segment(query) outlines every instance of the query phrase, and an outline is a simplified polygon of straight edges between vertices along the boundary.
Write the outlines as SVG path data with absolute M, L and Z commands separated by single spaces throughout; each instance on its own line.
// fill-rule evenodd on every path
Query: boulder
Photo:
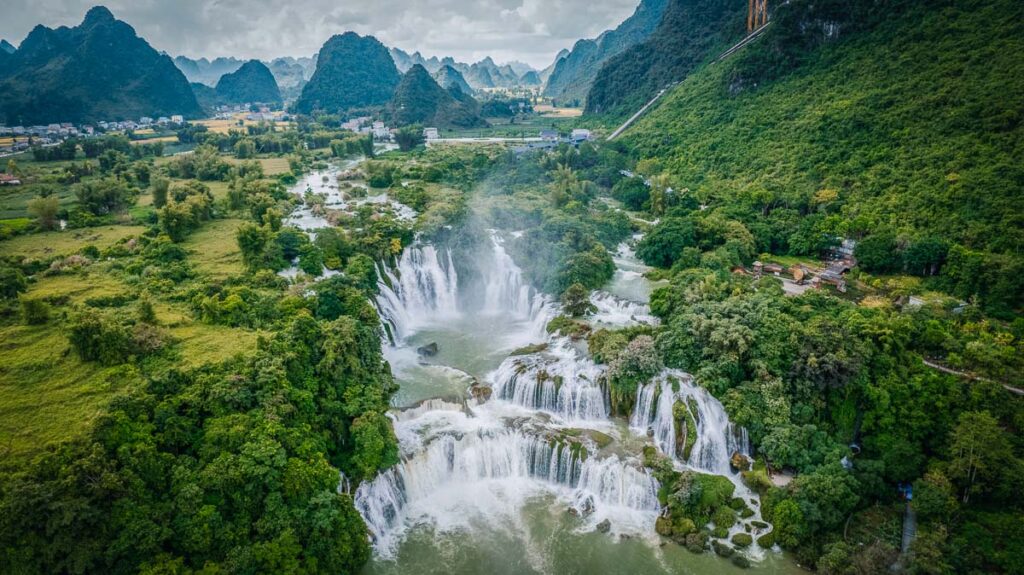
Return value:
M 489 400 L 493 391 L 491 387 L 478 384 L 473 384 L 469 389 L 471 396 L 479 402 L 484 402 Z
M 738 547 L 746 547 L 750 546 L 753 542 L 752 536 L 746 533 L 737 533 L 731 537 L 731 542 Z
M 734 553 L 734 549 L 726 544 L 724 544 L 718 541 L 712 541 L 712 547 L 715 553 L 720 556 L 726 558 L 731 557 Z
M 606 519 L 597 524 L 596 528 L 598 532 L 603 533 L 609 533 L 611 526 L 610 520 Z
M 431 342 L 431 343 L 418 347 L 416 351 L 418 355 L 425 357 L 433 357 L 438 353 L 439 349 L 437 342 Z
M 732 563 L 736 566 L 743 569 L 749 568 L 751 565 L 750 561 L 746 557 L 736 554 L 731 559 Z
M 736 450 L 732 455 L 730 459 L 730 465 L 734 471 L 748 471 L 751 469 L 752 463 L 751 459 L 747 456 Z

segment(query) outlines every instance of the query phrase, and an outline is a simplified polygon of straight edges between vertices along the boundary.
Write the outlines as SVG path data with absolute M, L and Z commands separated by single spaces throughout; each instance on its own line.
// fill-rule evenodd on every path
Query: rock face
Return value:
M 219 99 L 226 103 L 236 104 L 253 103 L 261 103 L 278 104 L 283 100 L 277 83 L 269 68 L 259 60 L 250 60 L 244 64 L 235 72 L 222 76 L 216 85 L 216 92 Z
M 730 459 L 730 465 L 734 471 L 749 471 L 751 467 L 752 463 L 749 457 L 737 451 L 733 453 Z
M 372 36 L 363 37 L 351 32 L 331 37 L 324 45 L 318 54 L 316 70 L 302 91 L 301 95 L 292 108 L 294 112 L 308 114 L 315 110 L 330 112 L 346 111 L 353 108 L 383 105 L 390 100 L 400 80 L 400 75 L 387 48 Z
M 436 355 L 439 350 L 439 346 L 435 341 L 417 348 L 417 354 L 423 357 L 432 357 Z
M 583 102 L 594 80 L 602 66 L 606 61 L 634 45 L 646 39 L 657 27 L 669 0 L 643 0 L 632 15 L 613 30 L 606 31 L 596 38 L 580 40 L 573 47 L 571 52 L 557 57 L 552 70 L 546 81 L 544 95 L 566 103 Z
M 90 123 L 102 120 L 137 120 L 143 116 L 159 117 L 180 114 L 188 118 L 201 117 L 202 111 L 185 77 L 175 66 L 171 58 L 156 51 L 126 23 L 116 19 L 107 8 L 93 7 L 79 26 L 53 29 L 39 25 L 34 28 L 16 51 L 3 57 L 0 64 L 0 122 L 9 125 L 46 124 L 56 122 Z

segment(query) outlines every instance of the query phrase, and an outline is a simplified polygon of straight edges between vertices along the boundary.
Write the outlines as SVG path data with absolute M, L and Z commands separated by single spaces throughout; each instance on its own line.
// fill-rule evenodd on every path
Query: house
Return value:
M 573 129 L 571 133 L 570 139 L 574 142 L 587 141 L 592 139 L 592 135 L 590 130 L 586 129 Z
M 542 141 L 553 142 L 558 140 L 558 132 L 554 130 L 542 130 L 540 133 L 540 137 Z
M 179 124 L 184 123 L 184 119 L 182 115 L 171 115 L 169 120 L 173 123 Z
M 15 176 L 11 174 L 0 173 L 0 186 L 5 185 L 14 186 L 21 185 L 21 181 Z
M 150 117 L 144 116 L 139 119 L 139 125 L 149 125 L 153 123 L 153 119 Z
M 433 127 L 428 127 L 423 130 L 424 137 L 428 140 L 435 140 L 439 138 L 439 132 L 437 128 Z

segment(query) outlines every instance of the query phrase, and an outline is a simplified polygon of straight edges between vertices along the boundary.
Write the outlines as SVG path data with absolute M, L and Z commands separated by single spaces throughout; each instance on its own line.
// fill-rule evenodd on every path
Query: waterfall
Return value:
M 635 408 L 630 420 L 630 426 L 635 430 L 641 432 L 651 431 L 656 444 L 663 453 L 683 462 L 696 469 L 720 475 L 731 475 L 730 460 L 732 454 L 738 451 L 747 456 L 751 452 L 746 430 L 731 423 L 721 403 L 706 390 L 694 383 L 692 377 L 682 371 L 666 369 L 650 382 L 639 386 Z M 679 452 L 681 447 L 676 444 L 677 432 L 674 406 L 677 401 L 682 403 L 694 418 L 696 426 L 696 437 L 688 459 L 684 461 Z
M 387 556 L 401 537 L 403 524 L 413 510 L 422 513 L 443 513 L 437 501 L 445 498 L 443 493 L 454 494 L 457 503 L 488 505 L 488 501 L 471 501 L 465 490 L 477 488 L 484 483 L 496 480 L 508 482 L 514 487 L 543 487 L 550 491 L 561 490 L 574 507 L 594 509 L 600 506 L 621 507 L 651 512 L 658 509 L 657 482 L 644 470 L 621 460 L 615 456 L 605 459 L 587 458 L 584 462 L 585 449 L 518 431 L 508 430 L 496 432 L 483 431 L 461 435 L 442 435 L 419 453 L 377 476 L 373 481 L 362 483 L 356 492 L 355 505 L 367 524 L 377 552 Z
M 640 324 L 658 325 L 659 319 L 652 315 L 649 305 L 628 300 L 604 291 L 598 290 L 593 292 L 589 301 L 595 306 L 596 310 L 590 318 L 593 322 L 612 326 L 621 327 Z
M 554 314 L 554 305 L 549 299 L 526 281 L 520 268 L 506 251 L 503 239 L 496 230 L 490 230 L 491 252 L 487 261 L 482 264 L 482 273 L 484 280 L 484 296 L 482 312 L 487 315 L 509 313 L 520 319 L 529 321 L 531 334 L 535 337 L 544 337 L 544 327 Z
M 390 330 L 393 341 L 400 342 L 420 328 L 447 319 L 457 317 L 460 312 L 458 306 L 458 278 L 450 250 L 446 250 L 443 257 L 433 245 L 409 246 L 404 250 L 395 271 L 383 263 L 377 266 L 379 293 L 375 300 L 383 322 Z
M 544 352 L 508 357 L 487 379 L 491 384 L 495 398 L 528 408 L 556 414 L 569 421 L 608 419 L 608 406 L 604 391 L 597 381 L 603 370 L 574 347 L 568 338 L 554 338 Z

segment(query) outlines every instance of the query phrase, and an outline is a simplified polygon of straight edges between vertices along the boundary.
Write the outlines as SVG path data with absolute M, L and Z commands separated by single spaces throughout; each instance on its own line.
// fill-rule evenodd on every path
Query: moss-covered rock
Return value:
M 747 519 L 754 516 L 755 512 L 748 507 L 744 507 L 740 510 L 739 514 L 742 519 Z
M 718 541 L 712 541 L 711 545 L 715 553 L 720 556 L 727 558 L 732 556 L 735 552 L 733 548 L 726 544 L 722 543 Z
M 731 561 L 737 567 L 745 569 L 751 566 L 750 560 L 741 555 L 737 554 L 732 556 Z
M 660 516 L 656 519 L 655 526 L 655 530 L 660 536 L 671 537 L 673 530 L 673 522 L 670 517 Z
M 715 527 L 711 532 L 713 537 L 720 539 L 724 539 L 728 537 L 728 528 L 724 527 Z
M 728 529 L 732 527 L 736 522 L 735 512 L 730 507 L 722 506 L 716 509 L 712 517 L 712 519 L 716 527 L 722 527 Z
M 511 352 L 509 355 L 512 356 L 528 355 L 542 352 L 547 350 L 549 345 L 548 343 L 537 343 L 539 344 L 530 345 L 519 348 Z
M 734 510 L 738 511 L 746 507 L 746 504 L 742 498 L 738 497 L 735 497 L 730 500 L 729 505 Z
M 753 542 L 752 536 L 746 533 L 737 533 L 731 537 L 731 542 L 738 547 L 746 547 L 750 546 Z
M 699 553 L 703 553 L 707 544 L 707 537 L 705 533 L 699 532 L 695 532 L 687 535 L 685 539 L 685 547 L 691 552 L 699 554 Z
M 768 528 L 769 524 L 763 521 L 756 520 L 752 521 L 751 520 L 751 525 L 756 528 L 759 529 L 763 529 Z
M 775 535 L 774 531 L 763 535 L 758 538 L 757 541 L 758 545 L 763 548 L 770 548 L 774 546 L 775 542 Z

